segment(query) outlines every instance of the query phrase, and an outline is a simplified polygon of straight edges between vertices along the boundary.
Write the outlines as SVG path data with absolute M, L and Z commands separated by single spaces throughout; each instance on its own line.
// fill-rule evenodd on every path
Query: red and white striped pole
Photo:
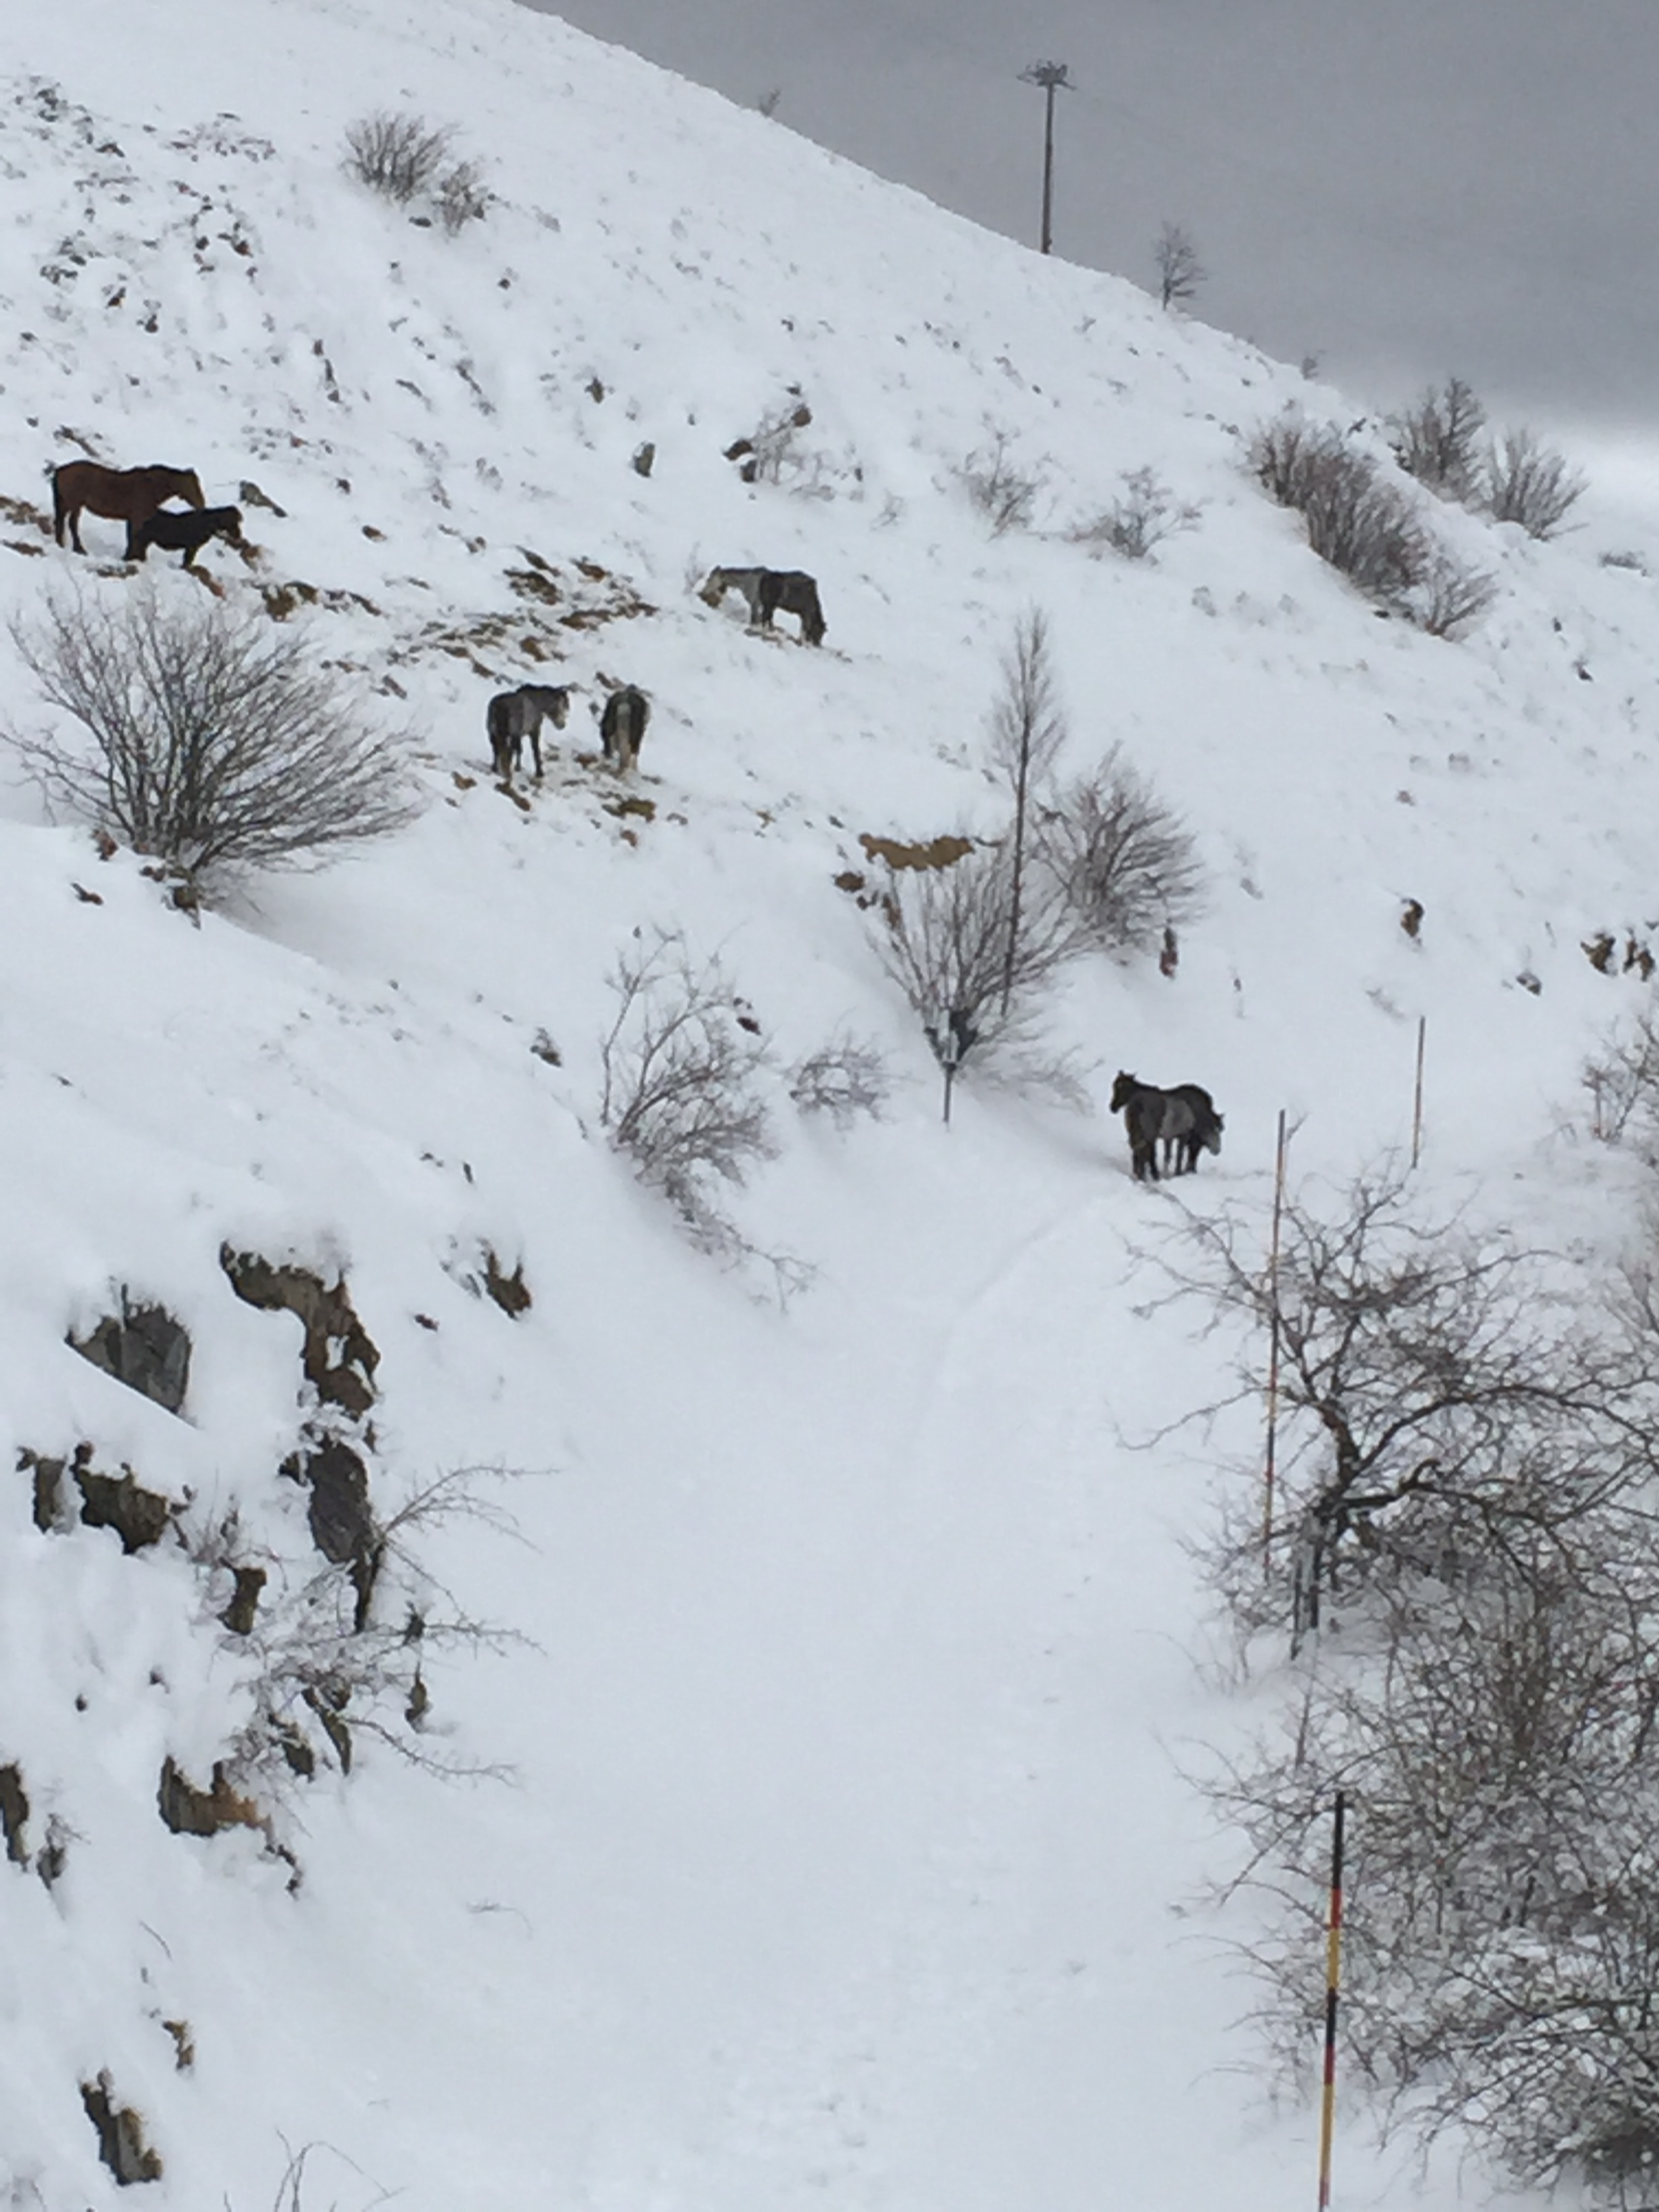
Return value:
M 1331 1880 L 1328 1929 L 1326 2015 L 1318 2206 L 1320 2212 L 1329 2212 L 1334 2106 L 1335 2068 L 1343 1903 L 1343 1874 L 1346 1803 L 1345 1795 L 1339 1790 L 1334 1800 Z

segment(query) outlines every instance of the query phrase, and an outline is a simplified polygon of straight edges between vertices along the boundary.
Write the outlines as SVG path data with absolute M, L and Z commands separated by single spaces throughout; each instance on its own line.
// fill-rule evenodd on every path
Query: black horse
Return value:
M 1123 1111 L 1135 1179 L 1159 1179 L 1158 1146 L 1164 1144 L 1165 1172 L 1192 1172 L 1200 1150 L 1219 1154 L 1224 1122 L 1208 1092 L 1192 1084 L 1165 1090 L 1141 1084 L 1135 1076 L 1120 1070 L 1109 1099 L 1112 1112 Z
M 182 552 L 182 567 L 193 568 L 196 554 L 215 536 L 222 536 L 237 547 L 243 548 L 241 510 L 234 505 L 181 512 L 161 508 L 132 528 L 129 558 L 144 562 L 151 547 Z
M 501 781 L 510 783 L 513 774 L 521 763 L 525 741 L 528 738 L 532 754 L 535 775 L 539 780 L 544 772 L 540 732 L 543 718 L 550 719 L 556 727 L 562 728 L 568 721 L 569 688 L 526 685 L 491 697 L 487 708 L 487 728 L 495 773 Z
M 613 691 L 605 701 L 600 720 L 600 734 L 605 757 L 621 773 L 627 774 L 634 769 L 651 713 L 650 702 L 644 693 L 633 685 L 624 685 Z

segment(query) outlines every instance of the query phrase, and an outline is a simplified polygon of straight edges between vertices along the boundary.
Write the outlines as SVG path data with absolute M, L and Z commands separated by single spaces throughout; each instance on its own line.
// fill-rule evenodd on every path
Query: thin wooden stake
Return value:
M 1411 1164 L 1413 1170 L 1419 1162 L 1421 1145 L 1426 1016 L 1421 1016 L 1418 1025 Z
M 1331 2200 L 1331 2173 L 1334 2128 L 1336 2045 L 1340 1972 L 1340 1942 L 1343 1912 L 1343 1887 L 1346 1796 L 1339 1790 L 1334 1800 L 1330 1896 L 1328 1929 L 1326 2016 L 1318 2203 L 1320 2212 L 1328 2212 Z
M 1264 1573 L 1268 1567 L 1273 1528 L 1276 1476 L 1276 1441 L 1281 1331 L 1279 1299 L 1279 1275 L 1287 1146 L 1286 1114 L 1282 1109 L 1278 1116 L 1275 1179 L 1269 1262 L 1270 1346 L 1267 1391 L 1267 1421 L 1262 1539 Z

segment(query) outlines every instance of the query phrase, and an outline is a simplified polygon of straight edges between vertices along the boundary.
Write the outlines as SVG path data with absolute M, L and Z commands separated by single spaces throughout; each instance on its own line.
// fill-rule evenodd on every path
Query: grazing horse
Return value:
M 82 510 L 128 524 L 126 557 L 134 559 L 136 531 L 170 499 L 178 498 L 201 510 L 205 498 L 196 471 L 159 465 L 119 471 L 91 460 L 77 460 L 58 467 L 52 473 L 55 539 L 62 546 L 67 524 L 74 550 L 84 553 L 77 523 Z
M 778 610 L 795 614 L 799 621 L 803 640 L 815 645 L 822 643 L 826 628 L 815 580 L 802 571 L 778 572 L 759 568 L 717 568 L 712 570 L 698 594 L 709 606 L 718 607 L 729 590 L 739 591 L 747 604 L 750 626 L 769 629 Z
M 222 535 L 235 545 L 242 545 L 240 508 L 230 506 L 180 513 L 160 509 L 131 531 L 129 556 L 143 562 L 152 545 L 166 550 L 181 550 L 183 568 L 192 568 L 197 552 L 213 537 Z
M 627 774 L 634 769 L 650 714 L 650 703 L 645 694 L 632 685 L 624 685 L 611 693 L 605 702 L 600 720 L 600 732 L 605 757 L 621 773 Z
M 526 685 L 491 697 L 487 708 L 487 727 L 495 774 L 504 782 L 510 783 L 514 770 L 521 762 L 525 741 L 529 739 L 538 780 L 544 772 L 539 730 L 544 718 L 550 719 L 555 726 L 562 729 L 567 722 L 570 694 L 568 687 Z
M 759 591 L 759 627 L 769 630 L 779 609 L 794 614 L 799 619 L 802 641 L 815 647 L 822 643 L 826 629 L 816 580 L 805 572 L 776 572 L 763 571 Z
M 1109 1099 L 1112 1112 L 1124 1111 L 1134 1178 L 1158 1180 L 1158 1145 L 1163 1141 L 1166 1171 L 1174 1158 L 1174 1173 L 1194 1171 L 1200 1150 L 1219 1153 L 1223 1121 L 1207 1092 L 1194 1085 L 1166 1091 L 1142 1084 L 1133 1075 L 1120 1070 Z

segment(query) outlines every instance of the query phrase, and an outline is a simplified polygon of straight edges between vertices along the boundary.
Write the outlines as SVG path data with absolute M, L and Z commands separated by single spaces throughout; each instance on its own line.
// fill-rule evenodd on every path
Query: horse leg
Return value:
M 534 775 L 537 780 L 542 780 L 544 774 L 544 763 L 540 734 L 540 719 L 539 715 L 532 722 L 528 733 L 529 740 L 534 763 Z

